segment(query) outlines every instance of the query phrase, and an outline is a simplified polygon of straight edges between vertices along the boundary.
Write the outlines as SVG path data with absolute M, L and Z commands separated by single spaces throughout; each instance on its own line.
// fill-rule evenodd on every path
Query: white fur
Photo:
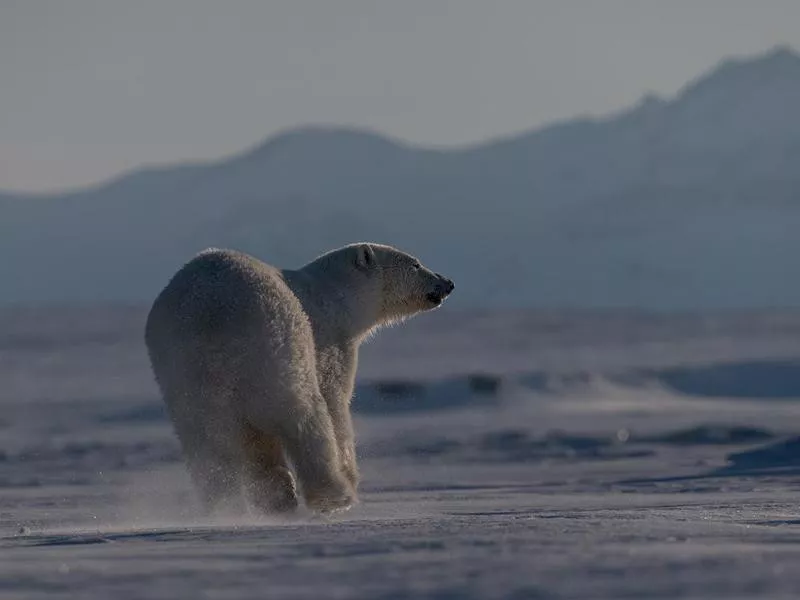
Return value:
M 147 319 L 146 340 L 151 363 L 180 440 L 191 475 L 209 509 L 224 505 L 240 509 L 248 502 L 263 511 L 289 510 L 298 505 L 294 477 L 288 466 L 293 465 L 307 504 L 320 511 L 349 507 L 354 502 L 359 479 L 349 405 L 354 385 L 359 344 L 379 327 L 438 306 L 427 295 L 438 292 L 444 297 L 453 288 L 449 281 L 420 266 L 415 258 L 386 245 L 354 244 L 326 254 L 298 270 L 279 270 L 245 254 L 228 250 L 209 249 L 196 256 L 177 273 L 156 300 Z

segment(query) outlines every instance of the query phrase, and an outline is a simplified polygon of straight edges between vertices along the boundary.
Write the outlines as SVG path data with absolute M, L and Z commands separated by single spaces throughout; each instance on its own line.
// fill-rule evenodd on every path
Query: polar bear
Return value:
M 390 246 L 373 243 L 357 243 L 326 253 L 298 270 L 280 270 L 240 251 L 206 249 L 182 267 L 155 300 L 147 318 L 145 340 L 154 374 L 165 401 L 193 481 L 208 511 L 224 509 L 240 512 L 253 509 L 261 513 L 292 511 L 299 505 L 294 470 L 307 506 L 320 513 L 348 509 L 355 501 L 359 479 L 350 409 L 360 343 L 379 327 L 440 306 L 455 287 L 452 281 L 422 266 L 416 258 Z

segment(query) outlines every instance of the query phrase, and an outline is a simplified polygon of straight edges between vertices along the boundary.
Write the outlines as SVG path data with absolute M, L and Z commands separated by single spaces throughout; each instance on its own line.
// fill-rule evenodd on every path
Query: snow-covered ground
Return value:
M 621 313 L 535 313 L 461 314 L 445 309 L 380 334 L 364 348 L 355 405 L 364 480 L 360 506 L 327 521 L 304 513 L 291 520 L 199 521 L 177 445 L 153 385 L 141 341 L 142 310 L 99 308 L 89 311 L 5 311 L 0 320 L 0 598 L 707 598 L 798 597 L 800 576 L 800 418 L 800 313 L 663 317 Z

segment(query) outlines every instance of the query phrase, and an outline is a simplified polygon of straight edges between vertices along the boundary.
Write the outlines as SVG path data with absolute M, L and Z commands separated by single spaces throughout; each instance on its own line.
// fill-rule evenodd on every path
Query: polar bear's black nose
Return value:
M 443 282 L 444 288 L 446 294 L 450 294 L 454 289 L 454 285 L 453 281 L 449 279 L 438 273 L 435 275 Z

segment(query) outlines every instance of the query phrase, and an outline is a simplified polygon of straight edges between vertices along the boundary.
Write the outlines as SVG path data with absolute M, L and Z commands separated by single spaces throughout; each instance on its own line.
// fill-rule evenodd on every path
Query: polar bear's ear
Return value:
M 366 270 L 374 266 L 376 260 L 374 251 L 371 245 L 367 244 L 359 244 L 356 249 L 356 264 L 359 269 Z

